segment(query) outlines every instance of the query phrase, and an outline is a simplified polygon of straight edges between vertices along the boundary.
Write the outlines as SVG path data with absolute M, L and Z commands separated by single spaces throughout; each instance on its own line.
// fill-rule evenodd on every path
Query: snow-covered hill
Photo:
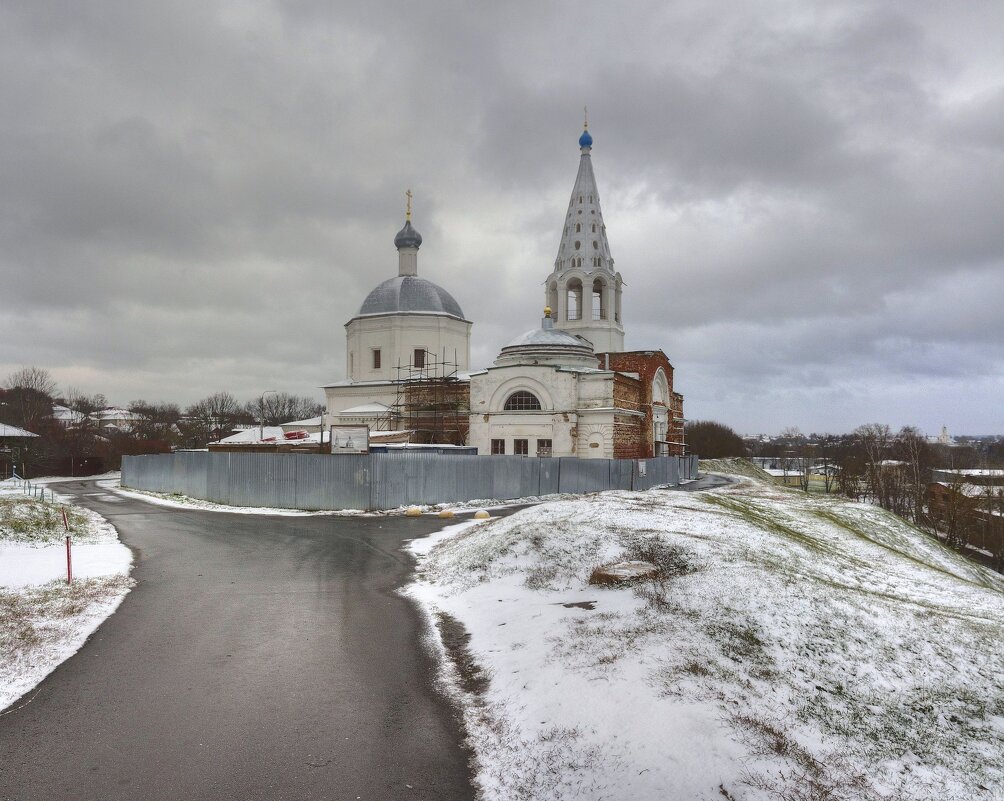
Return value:
M 608 493 L 529 508 L 507 518 L 458 526 L 412 546 L 420 560 L 420 580 L 408 590 L 437 624 L 445 681 L 462 705 L 483 796 L 488 799 L 939 799 L 1001 798 L 1004 775 L 1004 583 L 999 576 L 963 560 L 920 532 L 875 507 L 785 490 L 754 478 L 714 492 Z M 661 576 L 626 588 L 589 585 L 594 567 L 625 559 L 644 559 L 660 566 Z

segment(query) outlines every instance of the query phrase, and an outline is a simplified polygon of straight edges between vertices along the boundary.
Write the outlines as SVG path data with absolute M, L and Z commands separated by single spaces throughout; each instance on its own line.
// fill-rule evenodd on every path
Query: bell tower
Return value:
M 602 214 L 599 195 L 591 161 L 592 137 L 585 119 L 583 132 L 579 138 L 580 162 L 565 219 L 553 272 L 548 276 L 545 288 L 545 304 L 554 311 L 556 328 L 586 337 L 597 352 L 620 352 L 624 350 L 624 332 L 621 309 L 622 281 L 620 274 L 615 271 Z

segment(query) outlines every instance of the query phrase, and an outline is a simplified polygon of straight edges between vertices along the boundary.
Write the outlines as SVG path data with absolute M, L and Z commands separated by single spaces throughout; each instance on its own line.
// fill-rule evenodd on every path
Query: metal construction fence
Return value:
M 613 489 L 640 490 L 697 478 L 697 456 L 636 459 L 527 458 L 520 456 L 483 457 L 411 453 L 345 455 L 208 452 L 181 452 L 173 454 L 122 457 L 122 483 L 124 487 L 186 496 L 234 506 L 324 510 L 348 509 L 381 510 L 416 504 L 431 504 L 482 499 L 510 499 L 559 493 L 582 493 Z

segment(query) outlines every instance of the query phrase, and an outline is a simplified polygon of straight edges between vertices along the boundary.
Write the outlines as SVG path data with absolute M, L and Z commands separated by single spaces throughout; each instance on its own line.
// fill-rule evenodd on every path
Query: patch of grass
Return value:
M 705 631 L 716 643 L 724 656 L 737 663 L 768 665 L 772 663 L 771 657 L 767 652 L 761 629 L 754 621 L 747 619 L 740 622 L 729 620 L 711 622 L 705 626 Z
M 741 782 L 747 786 L 761 791 L 775 801 L 892 801 L 897 796 L 881 793 L 873 787 L 866 774 L 856 768 L 841 754 L 831 752 L 818 758 L 794 740 L 784 722 L 746 713 L 736 713 L 729 718 L 734 728 L 755 755 L 772 759 L 780 758 L 788 765 L 787 769 L 767 773 L 748 769 L 742 775 Z
M 62 540 L 66 533 L 63 522 L 62 511 L 64 507 L 59 504 L 28 497 L 15 497 L 0 497 L 0 539 L 16 542 L 38 544 L 51 544 Z M 65 507 L 71 535 L 78 539 L 89 534 L 87 517 L 78 510 L 71 507 Z
M 76 580 L 70 586 L 59 580 L 17 591 L 0 588 L 0 654 L 16 657 L 24 656 L 37 648 L 60 638 L 64 622 L 87 611 L 93 605 L 105 602 L 129 589 L 135 583 L 127 576 L 115 576 Z
M 442 642 L 449 658 L 456 669 L 460 680 L 460 686 L 466 692 L 478 697 L 483 696 L 490 684 L 490 675 L 479 666 L 468 646 L 470 635 L 459 620 L 443 612 L 437 612 L 436 620 Z
M 529 570 L 524 581 L 524 585 L 529 589 L 539 591 L 554 589 L 553 583 L 558 574 L 558 568 L 554 565 L 538 565 Z
M 699 474 L 710 472 L 721 473 L 744 476 L 773 484 L 773 477 L 748 459 L 742 458 L 725 458 L 721 459 L 699 459 Z
M 656 566 L 659 578 L 664 579 L 675 576 L 681 576 L 693 572 L 695 568 L 692 554 L 678 544 L 668 542 L 660 532 L 649 533 L 642 533 L 642 538 L 629 546 L 627 553 L 627 559 L 648 562 Z

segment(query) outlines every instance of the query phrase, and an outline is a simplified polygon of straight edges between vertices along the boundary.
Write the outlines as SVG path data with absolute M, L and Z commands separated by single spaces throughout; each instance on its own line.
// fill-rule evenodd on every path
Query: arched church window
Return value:
M 578 223 L 576 225 L 576 231 L 577 233 L 581 231 L 581 225 L 582 224 Z
M 570 280 L 567 285 L 566 306 L 566 320 L 578 320 L 582 319 L 582 310 L 583 290 L 582 281 L 577 278 Z
M 608 315 L 606 301 L 605 284 L 600 278 L 594 279 L 592 290 L 592 320 L 606 320 Z
M 575 240 L 574 245 L 575 250 L 579 250 L 581 245 L 581 243 L 580 241 L 576 241 Z
M 593 223 L 591 229 L 594 234 L 596 231 L 596 227 L 595 223 Z
M 595 239 L 592 243 L 594 250 L 598 249 L 598 243 Z
M 541 410 L 541 404 L 538 398 L 532 393 L 524 390 L 520 390 L 511 394 L 504 403 L 504 411 L 520 411 Z

